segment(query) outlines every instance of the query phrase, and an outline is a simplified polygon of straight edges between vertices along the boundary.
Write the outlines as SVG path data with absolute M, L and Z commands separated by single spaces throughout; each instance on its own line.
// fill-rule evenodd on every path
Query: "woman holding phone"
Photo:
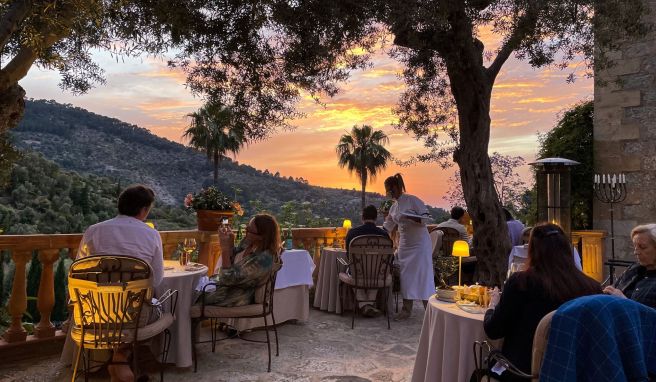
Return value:
M 266 214 L 258 214 L 251 219 L 246 228 L 245 236 L 238 246 L 234 247 L 235 236 L 229 226 L 224 225 L 219 228 L 219 238 L 222 255 L 219 268 L 215 269 L 215 274 L 210 277 L 210 281 L 216 283 L 217 287 L 214 291 L 205 293 L 204 300 L 206 305 L 214 305 L 228 307 L 247 305 L 253 303 L 255 290 L 260 285 L 268 278 L 272 269 L 280 264 L 279 256 L 281 248 L 280 235 L 280 230 L 277 222 L 273 216 Z

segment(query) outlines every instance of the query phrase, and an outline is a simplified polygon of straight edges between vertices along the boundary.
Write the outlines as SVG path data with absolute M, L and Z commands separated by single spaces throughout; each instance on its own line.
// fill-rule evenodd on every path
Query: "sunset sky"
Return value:
M 422 144 L 392 127 L 395 117 L 391 111 L 403 89 L 403 82 L 397 78 L 401 66 L 382 52 L 374 58 L 374 67 L 366 71 L 355 72 L 349 82 L 343 85 L 342 92 L 332 99 L 326 99 L 327 107 L 318 106 L 306 96 L 298 106 L 308 117 L 292 121 L 296 130 L 280 132 L 266 141 L 249 145 L 238 155 L 237 160 L 263 170 L 278 171 L 284 176 L 303 177 L 314 185 L 344 188 L 360 188 L 357 178 L 337 166 L 335 148 L 340 136 L 348 131 L 355 124 L 368 124 L 385 131 L 390 138 L 389 149 L 396 158 L 403 159 L 424 151 Z M 184 85 L 184 75 L 166 68 L 166 59 L 151 58 L 117 60 L 99 52 L 95 57 L 106 71 L 107 83 L 81 96 L 74 96 L 57 88 L 59 77 L 57 73 L 33 68 L 21 84 L 25 88 L 28 97 L 39 99 L 44 98 L 72 104 L 102 115 L 109 116 L 147 128 L 157 135 L 181 142 L 181 136 L 190 121 L 184 116 L 202 105 L 202 99 L 193 98 Z M 553 127 L 560 113 L 579 101 L 592 98 L 593 87 L 592 80 L 580 78 L 573 84 L 567 84 L 565 80 L 568 73 L 554 69 L 534 70 L 526 63 L 511 58 L 501 71 L 494 88 L 492 103 L 492 134 L 489 153 L 496 151 L 506 155 L 520 155 L 529 162 L 534 159 L 538 148 L 537 133 L 547 131 Z M 436 164 L 423 164 L 402 168 L 392 164 L 367 189 L 383 193 L 383 181 L 386 176 L 401 172 L 404 176 L 409 193 L 415 194 L 427 203 L 435 206 L 448 207 L 442 198 L 446 190 L 446 181 L 455 169 L 443 170 Z M 525 175 L 529 172 L 526 165 L 520 172 Z

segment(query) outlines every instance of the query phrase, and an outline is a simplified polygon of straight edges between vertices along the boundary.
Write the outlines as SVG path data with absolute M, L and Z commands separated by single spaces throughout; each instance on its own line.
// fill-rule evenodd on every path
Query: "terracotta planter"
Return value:
M 217 231 L 222 222 L 223 218 L 228 218 L 230 221 L 235 212 L 231 211 L 203 210 L 197 210 L 197 226 L 199 231 Z

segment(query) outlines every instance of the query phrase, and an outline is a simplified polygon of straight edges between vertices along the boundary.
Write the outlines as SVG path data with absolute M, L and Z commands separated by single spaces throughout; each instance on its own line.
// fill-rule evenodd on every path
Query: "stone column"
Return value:
M 615 254 L 618 259 L 634 260 L 630 238 L 630 229 L 639 224 L 656 222 L 656 200 L 654 194 L 656 187 L 656 30 L 638 41 L 623 41 L 621 48 L 613 54 L 616 63 L 614 67 L 595 73 L 596 77 L 607 82 L 605 86 L 595 85 L 594 96 L 594 151 L 595 171 L 599 173 L 626 173 L 628 195 L 626 201 L 615 208 Z M 594 200 L 594 228 L 610 232 L 609 206 Z M 656 13 L 656 0 L 643 0 L 651 10 L 649 21 L 654 22 Z M 605 258 L 610 257 L 610 242 L 607 238 Z

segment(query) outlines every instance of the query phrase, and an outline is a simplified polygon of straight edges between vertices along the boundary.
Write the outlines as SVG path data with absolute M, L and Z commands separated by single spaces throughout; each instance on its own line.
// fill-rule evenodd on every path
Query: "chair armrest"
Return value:
M 496 361 L 496 363 L 501 365 L 510 373 L 521 378 L 529 379 L 530 380 L 538 378 L 538 376 L 527 374 L 523 372 L 514 365 L 502 354 L 500 350 L 492 350 L 488 356 L 487 360 L 487 364 L 490 365 L 492 361 Z
M 159 306 L 164 307 L 164 303 L 168 300 L 171 299 L 170 309 L 170 313 L 174 316 L 177 305 L 178 294 L 178 290 L 167 289 L 164 293 L 163 292 L 157 300 L 157 302 L 153 304 L 152 301 L 145 303 L 152 306 Z
M 203 286 L 200 296 L 201 298 L 201 307 L 204 308 L 205 304 L 205 295 L 208 293 L 206 289 L 210 286 L 214 286 L 215 288 L 219 286 L 219 284 L 215 282 L 210 282 Z M 203 311 L 205 310 L 203 309 L 202 309 Z

